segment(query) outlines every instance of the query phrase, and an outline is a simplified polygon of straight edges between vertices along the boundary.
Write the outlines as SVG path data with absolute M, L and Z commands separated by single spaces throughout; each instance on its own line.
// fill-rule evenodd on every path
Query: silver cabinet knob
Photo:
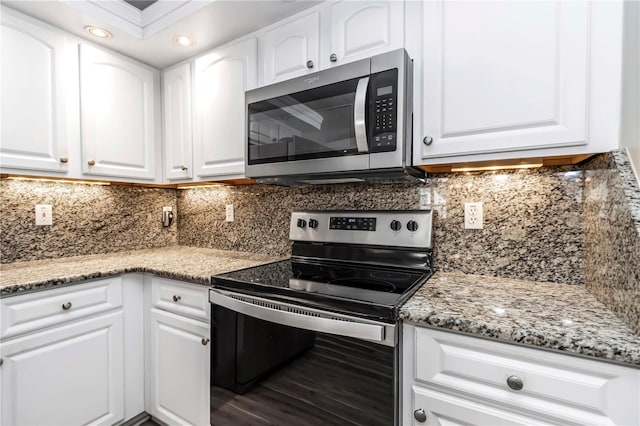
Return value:
M 60 163 L 68 163 L 68 157 L 62 156 L 64 157 L 60 157 L 59 159 Z
M 182 165 L 181 168 L 182 171 L 184 171 L 188 170 L 188 167 L 184 165 Z
M 173 299 L 174 302 L 179 302 L 177 301 L 181 300 L 181 296 L 177 295 L 173 295 L 172 299 Z
M 315 66 L 314 65 L 313 61 L 309 60 L 306 63 L 307 68 L 311 69 Z
M 65 310 L 70 310 L 72 306 L 72 303 L 71 302 L 67 302 L 63 304 L 62 305 L 62 309 Z
M 433 142 L 433 138 L 429 136 L 425 136 L 423 139 L 423 144 L 427 145 L 428 146 L 432 144 Z
M 89 166 L 94 166 L 95 164 L 95 160 L 89 160 L 88 163 Z
M 519 390 L 523 389 L 524 384 L 523 383 L 522 379 L 514 375 L 512 375 L 507 378 L 507 385 L 513 390 L 519 391 Z
M 208 338 L 204 337 L 203 337 L 201 341 L 202 345 L 205 346 L 209 343 L 210 340 Z
M 425 422 L 427 418 L 427 416 L 424 410 L 420 408 L 421 409 L 416 409 L 414 412 L 414 418 L 419 422 Z
M 333 52 L 330 56 L 330 61 L 332 62 L 336 62 L 337 60 L 337 55 L 334 53 Z

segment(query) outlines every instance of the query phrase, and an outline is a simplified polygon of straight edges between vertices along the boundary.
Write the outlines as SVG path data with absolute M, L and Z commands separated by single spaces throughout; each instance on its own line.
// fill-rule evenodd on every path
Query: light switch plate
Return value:
M 231 204 L 227 205 L 226 206 L 226 216 L 225 220 L 228 222 L 233 222 L 234 220 L 234 206 Z
M 52 205 L 35 205 L 35 224 L 38 226 L 52 226 Z

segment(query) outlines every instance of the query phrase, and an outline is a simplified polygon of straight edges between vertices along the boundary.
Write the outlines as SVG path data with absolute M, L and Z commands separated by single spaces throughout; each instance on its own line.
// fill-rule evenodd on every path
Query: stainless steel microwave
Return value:
M 395 179 L 407 177 L 422 177 L 424 172 L 411 166 L 412 112 L 412 61 L 403 48 L 366 59 L 328 69 L 246 92 L 247 128 L 245 175 L 265 183 L 282 184 L 307 183 L 332 183 Z

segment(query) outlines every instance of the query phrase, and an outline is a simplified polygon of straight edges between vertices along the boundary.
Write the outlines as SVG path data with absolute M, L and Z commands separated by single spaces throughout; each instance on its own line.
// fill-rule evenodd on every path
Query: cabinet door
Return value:
M 427 425 L 485 425 L 492 426 L 503 425 L 507 426 L 514 425 L 535 425 L 548 424 L 535 419 L 508 412 L 491 406 L 432 390 L 415 386 L 412 388 L 413 394 L 413 412 L 405 414 L 405 425 L 412 425 L 416 426 Z M 423 420 L 419 417 L 424 413 Z
M 318 10 L 297 19 L 273 26 L 267 30 L 261 38 L 262 72 L 261 84 L 265 85 L 319 70 L 319 42 L 320 18 Z
M 423 132 L 415 146 L 420 147 L 422 160 L 457 155 L 491 153 L 530 149 L 582 145 L 586 143 L 586 105 L 589 47 L 590 2 L 539 2 L 529 1 L 507 2 L 457 2 L 435 1 L 423 3 Z M 426 136 L 432 138 L 430 145 L 423 144 L 421 139 Z
M 68 170 L 69 161 L 80 161 L 69 157 L 69 141 L 72 131 L 79 128 L 77 118 L 73 121 L 68 106 L 74 99 L 72 68 L 76 58 L 72 49 L 67 47 L 65 37 L 60 33 L 50 30 L 46 25 L 13 16 L 15 12 L 3 8 L 0 39 L 0 60 L 2 64 L 0 108 L 1 133 L 0 140 L 0 167 L 5 168 L 57 172 L 64 175 Z
M 140 63 L 82 44 L 80 49 L 81 109 L 83 174 L 150 180 L 154 180 L 160 149 L 160 132 L 155 129 L 159 123 L 158 108 L 159 79 L 158 72 Z
M 187 63 L 163 72 L 163 114 L 164 136 L 164 167 L 166 180 L 187 179 L 192 177 L 192 148 L 193 144 L 192 133 L 191 65 Z
M 147 359 L 150 369 L 150 373 L 147 379 L 151 381 L 150 385 L 151 407 L 148 407 L 151 415 L 168 424 L 208 425 L 210 416 L 209 394 L 210 390 L 210 329 L 209 324 L 166 312 L 153 308 L 150 312 L 150 346 Z
M 403 47 L 403 1 L 351 1 L 343 0 L 328 4 L 328 30 L 323 31 L 324 46 L 322 59 L 324 66 L 337 65 L 368 57 L 391 50 Z M 335 60 L 331 60 L 332 55 L 335 55 Z
M 245 91 L 257 87 L 257 39 L 251 38 L 238 43 L 217 49 L 195 60 L 195 103 L 196 113 L 194 134 L 195 138 L 194 152 L 196 173 L 199 177 L 234 178 L 244 177 L 244 170 L 246 135 L 246 122 Z
M 3 363 L 0 368 L 2 399 L 2 425 L 66 425 L 95 424 L 111 425 L 123 420 L 124 411 L 123 326 L 122 311 L 86 320 L 82 320 L 66 325 L 3 342 L 1 352 Z

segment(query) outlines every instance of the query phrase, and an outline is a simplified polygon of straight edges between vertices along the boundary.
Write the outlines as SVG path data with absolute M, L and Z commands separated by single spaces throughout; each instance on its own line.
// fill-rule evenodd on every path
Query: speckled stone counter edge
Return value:
M 130 273 L 148 273 L 167 278 L 199 284 L 207 286 L 211 285 L 211 276 L 195 276 L 186 274 L 182 274 L 154 268 L 142 267 L 132 267 L 103 271 L 91 272 L 79 275 L 74 275 L 66 277 L 28 283 L 3 286 L 0 290 L 0 298 L 12 296 L 16 296 L 25 292 L 50 289 L 68 285 L 80 284 L 84 281 L 92 280 Z

